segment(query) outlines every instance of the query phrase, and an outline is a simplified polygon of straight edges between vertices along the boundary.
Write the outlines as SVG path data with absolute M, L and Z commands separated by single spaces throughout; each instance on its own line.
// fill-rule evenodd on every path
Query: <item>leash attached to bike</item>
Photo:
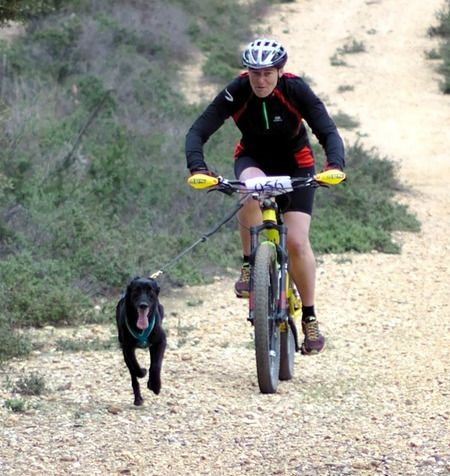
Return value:
M 233 218 L 242 207 L 244 199 L 240 199 L 233 209 L 218 223 L 210 230 L 205 233 L 197 240 L 188 247 L 181 252 L 157 271 L 149 276 L 151 277 L 149 278 L 156 279 L 162 275 L 166 270 L 172 266 L 178 261 L 185 255 L 192 250 L 198 245 L 206 241 L 211 236 L 216 233 L 219 229 Z

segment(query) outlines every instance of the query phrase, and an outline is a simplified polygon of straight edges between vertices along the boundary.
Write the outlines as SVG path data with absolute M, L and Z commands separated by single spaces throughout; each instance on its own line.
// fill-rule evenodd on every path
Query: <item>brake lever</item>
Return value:
M 218 191 L 230 196 L 235 192 L 235 191 L 232 186 L 229 185 L 224 183 L 219 183 L 219 184 L 212 188 L 208 190 L 207 189 L 207 193 Z
M 220 191 L 230 196 L 235 192 L 235 189 L 230 185 L 223 183 L 222 184 L 221 182 L 219 191 Z

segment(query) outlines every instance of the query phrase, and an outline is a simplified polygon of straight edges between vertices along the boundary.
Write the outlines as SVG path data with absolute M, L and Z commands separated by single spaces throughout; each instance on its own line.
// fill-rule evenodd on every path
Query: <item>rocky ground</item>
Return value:
M 169 343 L 163 370 L 163 390 L 158 398 L 144 389 L 144 406 L 134 408 L 128 374 L 119 350 L 72 352 L 58 350 L 58 339 L 108 340 L 115 335 L 112 325 L 60 330 L 48 328 L 33 332 L 33 339 L 42 342 L 42 349 L 25 360 L 14 360 L 1 370 L 0 401 L 15 399 L 10 383 L 35 371 L 44 376 L 47 390 L 42 396 L 26 397 L 26 410 L 20 413 L 1 407 L 0 475 L 86 475 L 121 474 L 144 475 L 346 475 L 425 476 L 450 474 L 450 319 L 448 282 L 450 267 L 450 198 L 447 182 L 450 141 L 450 99 L 439 92 L 438 78 L 423 52 L 436 45 L 425 34 L 444 2 L 334 0 L 299 0 L 275 6 L 266 22 L 291 52 L 289 65 L 292 72 L 305 72 L 333 111 L 341 110 L 359 119 L 364 143 L 399 161 L 401 180 L 411 188 L 399 198 L 417 214 L 423 225 L 420 233 L 397 233 L 396 238 L 402 245 L 401 255 L 355 254 L 319 257 L 317 305 L 327 342 L 326 352 L 316 357 L 297 356 L 295 379 L 280 384 L 277 395 L 260 395 L 256 380 L 251 330 L 246 321 L 246 302 L 233 298 L 232 287 L 234 276 L 220 277 L 210 286 L 174 290 L 164 295 Z M 365 42 L 367 52 L 346 57 L 347 67 L 331 67 L 329 58 L 350 38 Z M 351 84 L 354 88 L 338 95 L 337 87 Z M 147 359 L 145 351 L 138 351 L 141 362 Z

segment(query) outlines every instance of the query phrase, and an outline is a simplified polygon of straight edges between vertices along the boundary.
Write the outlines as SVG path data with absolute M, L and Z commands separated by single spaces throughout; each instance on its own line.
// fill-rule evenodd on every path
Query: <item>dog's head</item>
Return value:
M 137 312 L 138 317 L 136 323 L 136 327 L 141 330 L 143 330 L 147 328 L 149 324 L 149 316 L 150 312 L 154 312 L 155 306 L 156 306 L 160 289 L 157 283 L 154 279 L 150 278 L 135 277 L 128 285 L 126 293 L 126 299 L 129 305 L 131 305 Z

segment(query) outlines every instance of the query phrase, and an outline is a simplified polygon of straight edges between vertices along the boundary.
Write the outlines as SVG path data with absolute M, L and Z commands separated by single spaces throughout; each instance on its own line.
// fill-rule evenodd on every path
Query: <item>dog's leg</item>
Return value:
M 149 378 L 147 386 L 149 390 L 153 391 L 155 394 L 159 394 L 161 389 L 161 373 L 162 363 L 166 346 L 166 337 L 163 333 L 161 340 L 150 347 L 150 361 Z
M 145 376 L 147 372 L 145 368 L 140 367 L 139 363 L 137 361 L 135 353 L 135 349 L 129 349 L 124 347 L 123 350 L 124 359 L 129 370 L 131 374 L 137 376 L 135 377 L 141 378 Z
M 140 390 L 140 386 L 137 378 L 143 378 L 146 374 L 146 369 L 140 367 L 136 359 L 135 353 L 135 349 L 125 349 L 124 347 L 123 352 L 125 362 L 129 370 L 131 378 L 131 382 L 134 395 L 134 405 L 138 406 L 142 405 L 143 401 Z

